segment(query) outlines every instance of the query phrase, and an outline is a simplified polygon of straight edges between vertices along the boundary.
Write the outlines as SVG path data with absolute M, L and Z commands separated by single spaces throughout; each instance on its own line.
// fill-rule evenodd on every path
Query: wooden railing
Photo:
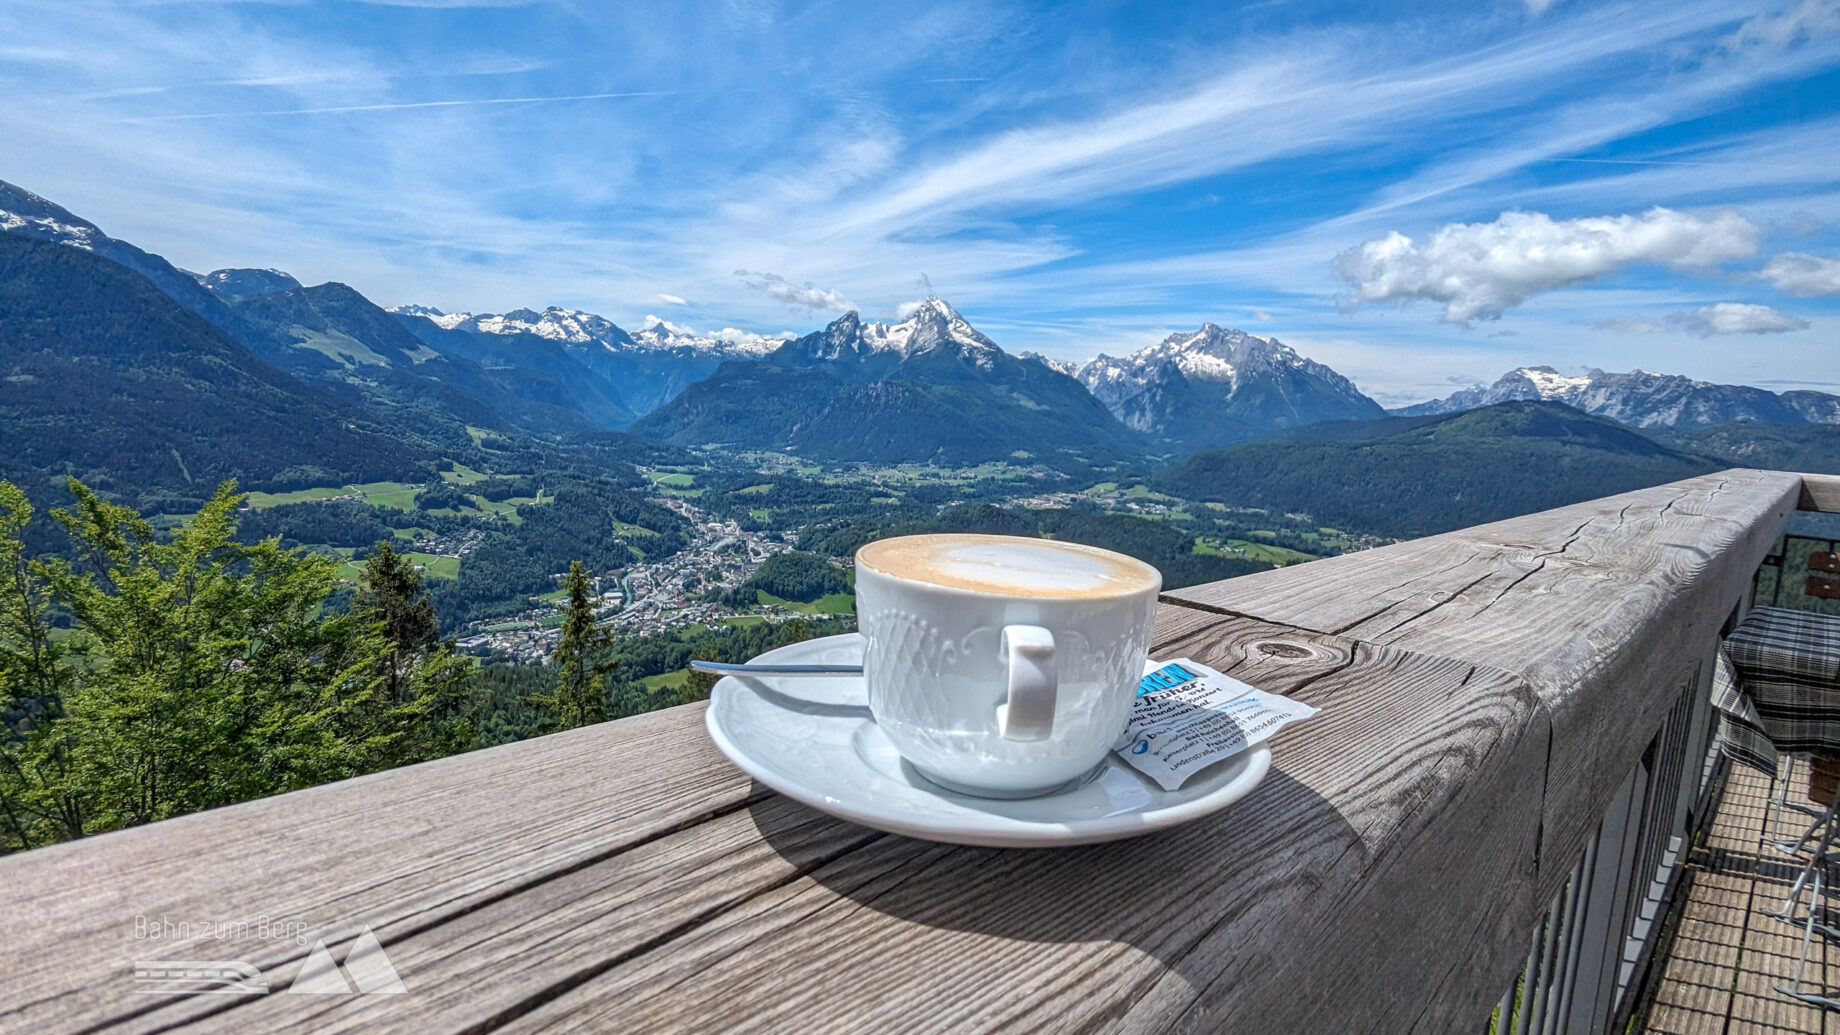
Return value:
M 1250 796 L 1218 815 L 1148 838 L 1065 850 L 973 850 L 884 835 L 804 808 L 749 782 L 708 744 L 700 706 L 683 707 L 61 845 L 1 860 L 0 1026 L 24 1030 L 154 1029 L 191 1022 L 238 1029 L 473 1031 L 568 1026 L 599 1030 L 1100 1030 L 1280 1032 L 1476 1032 L 1526 963 L 1529 947 L 1688 687 L 1703 686 L 1719 632 L 1741 607 L 1758 564 L 1798 503 L 1827 507 L 1840 480 L 1740 470 L 1165 595 L 1153 654 L 1189 656 L 1324 709 L 1276 742 L 1273 771 Z M 337 961 L 372 930 L 406 989 L 403 993 L 284 994 L 318 941 Z M 254 967 L 270 994 L 136 995 L 136 960 L 239 960 Z

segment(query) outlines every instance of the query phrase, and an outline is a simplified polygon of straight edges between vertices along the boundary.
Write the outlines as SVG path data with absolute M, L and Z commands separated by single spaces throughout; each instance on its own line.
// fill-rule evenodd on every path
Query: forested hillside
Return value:
M 208 497 L 219 480 L 236 476 L 252 488 L 280 488 L 416 477 L 436 455 L 427 442 L 412 438 L 264 363 L 207 321 L 176 303 L 141 274 L 77 248 L 0 232 L 0 423 L 7 447 L 0 451 L 0 472 L 37 497 L 69 473 L 97 488 L 134 497 L 153 489 L 196 502 Z
M 1775 425 L 1740 423 L 1707 428 L 1675 429 L 1645 429 L 1650 437 L 1672 448 L 1709 455 L 1728 461 L 1733 466 L 1813 473 L 1840 474 L 1840 424 L 1793 424 Z
M 1711 458 L 1670 448 L 1622 425 L 1556 403 L 1514 402 L 1438 417 L 1401 418 L 1300 429 L 1289 437 L 1196 454 L 1170 467 L 1154 480 L 1159 488 L 1174 495 L 1310 514 L 1319 522 L 1401 537 L 1426 535 L 1698 475 L 1727 465 Z

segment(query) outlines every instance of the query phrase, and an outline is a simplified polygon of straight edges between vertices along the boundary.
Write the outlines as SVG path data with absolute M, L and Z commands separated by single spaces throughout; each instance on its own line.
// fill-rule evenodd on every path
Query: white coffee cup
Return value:
M 1149 648 L 1161 573 L 1135 558 L 1094 547 L 1048 540 L 977 534 L 933 534 L 885 539 L 865 545 L 856 555 L 856 605 L 860 630 L 867 640 L 864 663 L 870 709 L 879 727 L 908 763 L 928 779 L 950 790 L 992 797 L 1018 797 L 1047 793 L 1083 777 L 1101 763 L 1126 724 Z

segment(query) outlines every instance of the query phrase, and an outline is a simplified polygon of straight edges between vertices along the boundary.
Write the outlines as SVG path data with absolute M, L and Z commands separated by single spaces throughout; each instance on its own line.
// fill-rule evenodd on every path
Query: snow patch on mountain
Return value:
M 1059 359 L 1034 351 L 1025 351 L 1018 354 L 1017 358 L 1037 362 L 1065 375 L 1077 377 L 1081 364 L 1076 361 Z
M 49 217 L 30 217 L 10 211 L 0 210 L 0 231 L 25 232 L 32 236 L 48 239 L 87 250 L 93 250 L 94 242 L 91 235 L 100 233 L 92 226 L 64 223 Z
M 989 338 L 977 330 L 944 299 L 934 296 L 917 304 L 905 318 L 892 325 L 879 321 L 861 325 L 861 342 L 867 352 L 892 352 L 903 359 L 944 346 L 952 347 L 981 366 L 988 367 L 1002 350 Z
M 1391 411 L 1400 415 L 1415 416 L 1456 412 L 1509 401 L 1540 400 L 1564 403 L 1582 411 L 1638 427 L 1700 427 L 1747 421 L 1763 423 L 1840 423 L 1840 398 L 1817 392 L 1792 392 L 1781 395 L 1752 386 L 1722 385 L 1678 375 L 1654 373 L 1637 369 L 1624 373 L 1593 370 L 1582 376 L 1566 376 L 1547 365 L 1512 369 L 1491 385 L 1466 388 L 1447 397 Z
M 289 273 L 273 268 L 225 268 L 206 274 L 192 274 L 200 285 L 220 295 L 235 298 L 249 297 L 276 293 L 301 288 L 301 283 Z
M 552 306 L 542 311 L 519 309 L 500 314 L 447 313 L 432 307 L 409 304 L 391 307 L 389 311 L 398 315 L 424 317 L 444 330 L 506 335 L 526 333 L 575 347 L 599 347 L 615 352 L 627 351 L 686 350 L 717 355 L 753 358 L 763 357 L 786 340 L 727 327 L 712 334 L 699 334 L 692 328 L 648 314 L 643 329 L 630 333 L 598 314 Z
M 771 353 L 789 338 L 764 335 L 729 327 L 701 335 L 692 327 L 648 314 L 641 330 L 631 333 L 630 338 L 635 346 L 648 349 L 667 350 L 687 349 L 694 351 L 759 358 Z
M 1126 425 L 1190 448 L 1209 447 L 1283 428 L 1325 420 L 1374 418 L 1383 412 L 1352 383 L 1333 369 L 1302 356 L 1281 341 L 1205 323 L 1198 331 L 1173 333 L 1160 342 L 1121 358 L 1102 354 L 1078 370 L 1077 378 Z

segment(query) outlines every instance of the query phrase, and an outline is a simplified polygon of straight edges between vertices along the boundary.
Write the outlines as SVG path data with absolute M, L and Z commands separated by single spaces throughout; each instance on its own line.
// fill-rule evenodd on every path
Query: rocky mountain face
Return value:
M 535 365 L 553 368 L 555 355 L 566 355 L 590 375 L 598 393 L 613 401 L 614 407 L 597 417 L 604 426 L 618 427 L 665 404 L 691 384 L 711 374 L 725 361 L 762 359 L 783 344 L 783 339 L 766 338 L 729 328 L 705 336 L 662 320 L 649 320 L 644 328 L 632 333 L 595 314 L 553 306 L 541 312 L 523 308 L 502 314 L 447 313 L 424 306 L 398 306 L 389 310 L 417 337 L 439 350 L 467 355 L 494 370 L 514 371 Z
M 1078 370 L 1078 378 L 1121 422 L 1182 452 L 1206 449 L 1265 436 L 1277 430 L 1331 420 L 1377 419 L 1385 415 L 1382 409 L 1335 370 L 1301 356 L 1284 343 L 1207 323 L 1198 332 L 1173 334 L 1162 342 L 1118 359 L 1103 354 Z
M 549 366 L 535 360 L 506 372 L 462 350 L 441 351 L 418 338 L 395 317 L 346 284 L 326 284 L 229 297 L 230 309 L 257 332 L 247 343 L 258 355 L 282 368 L 323 382 L 331 388 L 395 406 L 441 414 L 479 427 L 514 427 L 546 434 L 623 426 L 632 416 L 616 400 L 596 391 L 597 381 L 572 361 Z
M 1058 359 L 1035 351 L 1025 351 L 1018 354 L 1018 358 L 1029 361 L 1037 362 L 1061 373 L 1077 377 L 1081 366 L 1079 362 L 1070 360 Z
M 760 363 L 729 363 L 632 427 L 635 432 L 678 444 L 720 444 L 737 448 L 791 451 L 816 458 L 881 462 L 975 462 L 1004 459 L 1060 465 L 1117 462 L 1144 450 L 1142 439 L 1120 423 L 1073 378 L 1043 364 L 1009 355 L 942 299 L 932 298 L 898 323 L 864 322 L 852 311 L 821 330 L 786 343 Z
M 1519 368 L 1501 376 L 1493 385 L 1467 388 L 1447 397 L 1392 411 L 1399 416 L 1415 416 L 1457 412 L 1507 401 L 1545 401 L 1562 403 L 1591 414 L 1607 417 L 1635 427 L 1709 427 L 1742 422 L 1766 424 L 1840 423 L 1840 396 L 1810 391 L 1795 391 L 1779 394 L 1755 387 L 1715 384 L 1680 376 L 1634 370 L 1623 374 L 1594 370 L 1585 375 L 1566 376 L 1549 366 Z
M 288 273 L 274 269 L 228 268 L 194 276 L 200 284 L 221 297 L 233 299 L 280 292 L 299 288 L 303 285 Z

